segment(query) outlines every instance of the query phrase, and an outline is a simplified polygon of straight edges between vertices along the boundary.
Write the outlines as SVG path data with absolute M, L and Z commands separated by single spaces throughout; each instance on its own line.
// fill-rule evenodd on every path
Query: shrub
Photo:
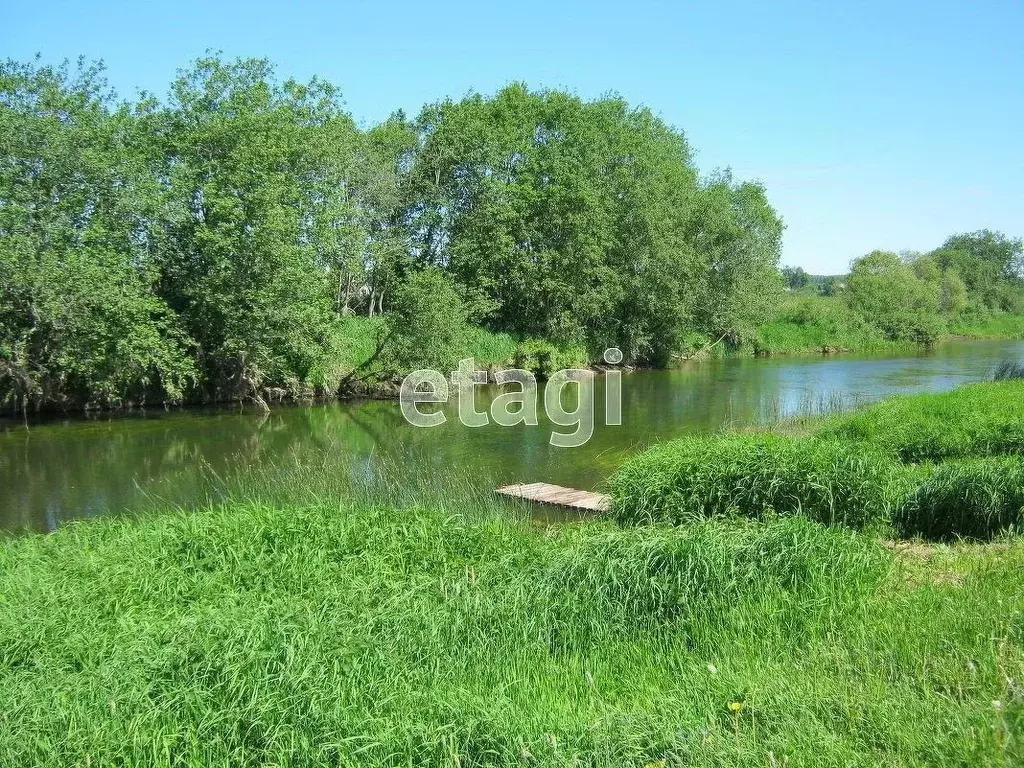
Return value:
M 823 349 L 845 349 L 861 351 L 891 347 L 893 343 L 886 340 L 882 333 L 867 322 L 840 298 L 799 296 L 786 299 L 773 319 L 760 327 L 753 341 L 755 355 L 769 355 L 782 352 L 819 352 Z
M 659 445 L 625 463 L 610 480 L 613 516 L 621 523 L 667 522 L 677 524 L 699 519 L 737 514 L 757 518 L 770 514 L 804 514 L 820 522 L 862 527 L 873 521 L 887 517 L 896 494 L 894 482 L 899 475 L 891 460 L 832 441 L 799 440 L 770 435 L 734 435 L 710 437 L 688 437 Z
M 939 461 L 949 459 L 1024 453 L 1024 379 L 993 383 L 983 383 L 962 387 L 951 392 L 894 397 L 853 413 L 829 419 L 817 432 L 818 436 L 852 441 L 878 448 L 906 462 Z
M 469 352 L 479 366 L 485 366 L 489 364 L 503 364 L 509 362 L 514 356 L 516 349 L 516 343 L 510 335 L 505 333 L 496 333 L 478 326 L 471 326 L 468 333 L 469 345 Z
M 1024 460 L 1017 458 L 986 458 L 939 465 L 931 474 L 907 499 L 895 517 L 896 526 L 902 535 L 939 539 L 963 538 L 989 539 L 1003 532 L 1020 529 L 1024 521 Z
M 420 368 L 431 368 L 443 371 L 456 370 L 459 361 L 469 350 L 470 329 L 466 306 L 450 278 L 437 269 L 425 269 L 412 274 L 396 294 L 393 308 L 387 319 L 389 341 L 381 358 L 388 373 L 397 374 Z
M 557 370 L 587 366 L 589 357 L 585 348 L 580 345 L 558 345 L 550 341 L 537 339 L 526 339 L 519 344 L 513 357 L 514 367 L 532 371 L 539 379 L 546 379 Z

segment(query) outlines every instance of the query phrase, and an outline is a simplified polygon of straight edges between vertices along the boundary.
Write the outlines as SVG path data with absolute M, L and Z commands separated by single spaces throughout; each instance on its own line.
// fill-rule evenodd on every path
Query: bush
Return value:
M 899 474 L 890 460 L 836 442 L 786 438 L 770 435 L 734 435 L 710 437 L 688 437 L 659 445 L 625 463 L 610 480 L 613 516 L 621 523 L 667 522 L 677 524 L 705 518 L 736 514 L 756 518 L 771 514 L 803 514 L 822 523 L 839 523 L 858 528 L 888 516 L 895 493 L 893 482 Z
M 938 539 L 966 538 L 983 540 L 1011 530 L 1019 530 L 1024 522 L 1024 460 L 1016 458 L 988 458 L 939 465 L 932 473 L 907 499 L 894 519 L 901 535 Z
M 505 333 L 495 333 L 484 328 L 476 326 L 471 326 L 468 333 L 469 345 L 469 351 L 478 366 L 485 366 L 491 364 L 504 364 L 509 362 L 514 356 L 516 349 L 516 343 L 510 335 Z
M 471 333 L 466 306 L 450 278 L 437 269 L 425 269 L 412 274 L 396 294 L 392 312 L 387 316 L 388 342 L 381 357 L 386 373 L 400 375 L 412 370 L 426 368 L 444 371 L 457 371 L 458 363 L 469 351 Z
M 880 331 L 869 324 L 839 297 L 813 297 L 799 296 L 786 299 L 773 319 L 759 328 L 753 342 L 755 354 L 762 355 L 791 352 L 820 352 L 824 349 L 865 351 L 890 347 L 894 344 L 886 340 Z
M 966 386 L 950 392 L 893 397 L 853 413 L 831 418 L 816 432 L 817 436 L 851 441 L 880 449 L 906 462 L 939 461 L 951 459 L 1024 453 L 1024 379 Z
M 527 339 L 519 343 L 513 358 L 514 367 L 530 371 L 540 379 L 547 379 L 555 371 L 586 366 L 589 359 L 586 349 L 580 345 L 571 345 L 561 346 L 547 340 Z

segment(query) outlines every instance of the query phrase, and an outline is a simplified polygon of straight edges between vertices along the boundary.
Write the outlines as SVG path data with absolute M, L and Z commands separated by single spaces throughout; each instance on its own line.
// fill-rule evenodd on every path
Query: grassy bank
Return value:
M 753 352 L 760 355 L 796 354 L 849 351 L 866 352 L 896 350 L 914 346 L 888 341 L 880 331 L 866 322 L 839 297 L 830 297 L 797 295 L 787 297 L 782 303 L 776 316 L 759 328 L 752 342 Z
M 772 318 L 758 328 L 749 345 L 750 351 L 757 355 L 814 354 L 840 352 L 895 352 L 916 350 L 920 346 L 911 340 L 889 340 L 882 331 L 849 306 L 842 296 L 822 296 L 801 292 L 787 295 Z M 1024 315 L 991 312 L 963 315 L 950 319 L 944 333 L 938 339 L 939 343 L 957 338 L 990 339 L 1024 339 Z
M 957 336 L 984 339 L 1024 339 L 1024 315 L 1006 313 L 997 314 L 969 315 L 950 323 L 950 333 Z
M 627 461 L 610 480 L 615 518 L 625 524 L 661 522 L 677 524 L 710 518 L 744 517 L 758 519 L 774 515 L 802 515 L 821 522 L 908 536 L 924 535 L 939 539 L 960 537 L 986 539 L 1024 529 L 1024 385 L 1020 378 L 965 386 L 950 392 L 894 397 L 862 409 L 824 418 L 803 420 L 794 434 L 713 435 L 688 437 L 659 445 Z
M 711 521 L 680 528 L 620 528 L 602 521 L 543 531 L 487 514 L 473 521 L 454 513 L 331 505 L 289 508 L 241 502 L 192 514 L 74 524 L 49 535 L 10 540 L 0 551 L 0 764 L 7 765 L 710 765 L 1010 765 L 1021 759 L 1024 582 L 1024 549 L 1016 542 L 1001 551 L 942 547 L 922 557 L 894 554 L 863 535 L 795 519 L 759 524 Z
M 587 349 L 581 345 L 561 344 L 541 339 L 529 338 L 518 339 L 507 333 L 497 333 L 479 326 L 471 325 L 466 328 L 463 347 L 452 352 L 445 349 L 446 356 L 455 359 L 471 356 L 480 370 L 495 367 L 519 367 L 530 371 L 544 379 L 553 371 L 565 368 L 584 367 L 591 362 Z M 385 331 L 383 317 L 348 316 L 342 322 L 342 334 L 346 340 L 340 365 L 347 369 L 357 369 L 374 355 L 378 340 Z M 447 367 L 437 362 L 436 367 Z
M 524 523 L 522 507 L 497 501 L 486 492 L 453 494 L 454 478 L 439 475 L 417 489 L 281 470 L 231 488 L 232 501 L 191 513 L 164 511 L 139 518 L 98 519 L 0 543 L 0 765 L 83 766 L 566 766 L 1012 766 L 1024 759 L 1024 540 L 1015 535 L 1024 505 L 1024 444 L 1015 437 L 1024 416 L 1024 379 L 967 386 L 951 393 L 894 398 L 858 411 L 804 422 L 795 434 L 723 434 L 667 442 L 627 462 L 612 481 L 613 518 L 547 528 Z M 999 540 L 988 544 L 963 543 L 957 536 Z M 891 536 L 925 537 L 893 544 Z

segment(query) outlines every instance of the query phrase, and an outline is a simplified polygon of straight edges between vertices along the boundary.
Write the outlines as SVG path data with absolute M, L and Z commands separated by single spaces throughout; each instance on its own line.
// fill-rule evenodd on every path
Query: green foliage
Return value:
M 968 310 L 952 321 L 950 327 L 951 333 L 972 338 L 997 338 L 1024 339 L 1024 314 L 1012 314 L 1001 312 L 979 311 Z
M 781 271 L 783 280 L 790 289 L 796 291 L 803 289 L 809 284 L 810 277 L 806 271 L 801 267 L 797 267 L 785 266 Z
M 540 339 L 526 339 L 516 345 L 512 360 L 513 367 L 530 371 L 540 379 L 547 379 L 554 371 L 585 367 L 590 363 L 586 348 L 580 345 L 560 345 Z
M 1017 764 L 1022 754 L 1016 736 L 1022 706 L 1011 681 L 1024 675 L 1019 625 L 1024 554 L 1019 542 L 999 553 L 940 549 L 920 564 L 894 556 L 862 536 L 796 519 L 755 526 L 706 522 L 683 528 L 621 528 L 593 522 L 546 531 L 494 519 L 473 523 L 449 512 L 350 506 L 275 507 L 240 502 L 190 515 L 171 513 L 138 521 L 102 519 L 4 543 L 0 551 L 0 763 L 7 765 L 404 765 L 670 765 L 677 759 L 716 767 L 766 762 L 828 766 Z M 738 700 L 745 705 L 735 717 L 727 707 Z
M 739 334 L 762 318 L 762 304 L 771 298 L 782 227 L 757 185 L 736 184 L 726 176 L 699 183 L 685 139 L 645 109 L 632 109 L 618 97 L 586 102 L 560 91 L 533 92 L 516 83 L 488 98 L 475 94 L 458 102 L 446 101 L 425 107 L 418 121 L 422 146 L 412 170 L 414 236 L 426 261 L 447 265 L 461 284 L 490 298 L 489 325 L 517 335 L 601 348 L 616 344 L 632 359 L 663 363 L 675 349 L 682 333 L 695 327 L 719 334 Z
M 801 296 L 789 297 L 783 302 L 774 318 L 760 327 L 753 340 L 755 354 L 769 355 L 781 352 L 811 352 L 852 350 L 866 351 L 890 348 L 895 344 L 886 339 L 882 332 L 850 307 L 842 298 L 830 296 Z
M 471 326 L 468 333 L 469 354 L 472 355 L 477 364 L 483 366 L 508 364 L 513 358 L 517 348 L 516 342 L 509 334 L 493 332 L 478 326 Z
M 1024 452 L 1024 382 L 1017 380 L 963 386 L 951 392 L 892 397 L 860 410 L 828 419 L 815 431 L 820 437 L 840 439 L 883 451 L 906 462 L 939 461 L 946 459 L 991 456 Z
M 627 461 L 610 480 L 613 516 L 621 523 L 665 522 L 678 524 L 711 517 L 738 515 L 759 518 L 772 514 L 802 514 L 820 522 L 837 523 L 859 528 L 887 518 L 897 490 L 897 468 L 888 460 L 840 442 L 787 438 L 771 435 L 690 436 L 656 446 Z
M 1012 531 L 1019 532 L 1024 524 L 1024 459 L 1016 458 L 991 458 L 952 462 L 939 465 L 921 485 L 910 495 L 895 517 L 897 528 L 902 535 L 909 537 L 919 536 L 930 539 L 967 538 L 985 540 Z
M 179 401 L 197 373 L 188 353 L 191 342 L 173 310 L 153 292 L 160 273 L 146 238 L 146 227 L 158 205 L 157 185 L 149 170 L 151 105 L 141 104 L 136 112 L 111 104 L 98 68 L 39 67 L 9 63 L 0 64 L 0 133 L 4 138 L 4 161 L 0 163 L 0 383 L 0 402 L 23 408 L 45 404 L 112 406 L 150 400 Z
M 418 369 L 431 368 L 445 372 L 457 370 L 459 361 L 470 353 L 470 331 L 465 304 L 449 278 L 438 270 L 432 268 L 413 273 L 396 294 L 392 313 L 387 316 L 386 329 L 386 341 L 381 361 L 385 375 L 396 376 L 403 372 Z
M 1020 239 L 1011 239 L 1000 233 L 984 230 L 976 232 L 951 236 L 932 256 L 944 271 L 953 272 L 961 278 L 975 305 L 979 308 L 1017 313 L 1024 313 L 1024 242 Z
M 159 237 L 164 249 L 161 292 L 187 321 L 190 333 L 201 346 L 205 379 L 220 395 L 240 398 L 259 397 L 264 385 L 272 382 L 296 390 L 308 383 L 310 370 L 323 363 L 333 329 L 332 290 L 321 255 L 340 248 L 341 224 L 353 217 L 344 190 L 346 144 L 354 144 L 356 129 L 332 86 L 318 82 L 277 84 L 266 61 L 248 60 L 227 65 L 213 58 L 200 60 L 174 83 L 166 118 L 164 170 L 169 208 Z
M 265 59 L 222 60 L 208 54 L 178 76 L 164 104 L 150 97 L 119 104 L 107 91 L 98 67 L 59 68 L 9 62 L 0 66 L 0 128 L 5 139 L 0 184 L 0 408 L 113 407 L 142 403 L 330 395 L 372 358 L 377 376 L 394 376 L 415 358 L 442 369 L 453 358 L 479 350 L 481 364 L 502 364 L 517 355 L 538 373 L 587 362 L 587 352 L 617 345 L 629 361 L 664 367 L 679 353 L 875 347 L 883 343 L 932 345 L 948 325 L 970 335 L 1019 333 L 1012 312 L 1024 312 L 1024 252 L 1020 241 L 986 231 L 951 237 L 942 248 L 907 265 L 891 254 L 874 253 L 857 262 L 842 295 L 851 308 L 844 317 L 833 305 L 784 306 L 779 263 L 782 224 L 761 186 L 721 173 L 700 179 L 684 135 L 651 113 L 612 95 L 588 102 L 566 92 L 511 85 L 494 94 L 428 104 L 414 121 L 398 111 L 381 124 L 360 131 L 329 82 L 279 80 Z M 459 321 L 402 318 L 410 281 L 426 269 L 442 272 L 457 295 Z M 801 268 L 785 268 L 786 280 L 798 290 L 812 280 Z M 389 357 L 377 347 L 398 327 Z M 358 313 L 383 325 L 348 322 Z
M 940 289 L 936 283 L 922 279 L 895 254 L 876 251 L 855 261 L 848 281 L 849 289 L 846 295 L 851 307 L 872 323 L 880 328 L 887 339 L 893 341 L 911 341 L 925 345 L 933 345 L 945 331 L 945 323 L 940 311 Z
M 114 103 L 95 68 L 77 71 L 8 63 L 0 69 L 0 123 L 7 138 L 0 178 L 0 401 L 17 408 L 125 404 L 155 400 L 214 400 L 331 394 L 351 376 L 368 327 L 346 321 L 352 314 L 380 317 L 409 337 L 385 359 L 375 332 L 369 359 L 390 364 L 388 376 L 414 357 L 437 365 L 476 346 L 443 323 L 425 322 L 461 347 L 441 356 L 442 338 L 429 340 L 401 316 L 410 280 L 425 269 L 438 269 L 450 278 L 468 321 L 490 328 L 496 345 L 483 351 L 489 365 L 514 355 L 509 339 L 549 339 L 567 364 L 585 363 L 584 350 L 619 345 L 632 360 L 665 365 L 687 334 L 739 342 L 750 335 L 779 293 L 777 269 L 781 225 L 760 187 L 722 175 L 700 181 L 684 137 L 652 114 L 611 96 L 587 103 L 565 92 L 509 86 L 495 95 L 427 105 L 415 122 L 400 113 L 362 132 L 343 109 L 339 92 L 325 81 L 280 81 L 262 58 L 227 62 L 208 54 L 178 76 L 164 105 L 149 97 L 134 105 Z

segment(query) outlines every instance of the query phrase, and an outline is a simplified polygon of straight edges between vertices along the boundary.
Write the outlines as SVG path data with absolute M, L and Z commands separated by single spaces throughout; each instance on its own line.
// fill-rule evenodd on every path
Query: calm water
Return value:
M 628 374 L 623 377 L 622 426 L 605 426 L 603 381 L 595 383 L 596 426 L 591 441 L 576 449 L 549 446 L 551 430 L 573 431 L 547 423 L 540 407 L 540 426 L 467 428 L 457 421 L 455 405 L 447 406 L 448 422 L 437 428 L 416 428 L 404 422 L 397 403 L 370 401 L 277 408 L 270 416 L 236 410 L 151 412 L 134 416 L 58 421 L 26 427 L 18 422 L 0 423 L 0 528 L 49 530 L 69 519 L 158 506 L 189 506 L 217 496 L 225 486 L 224 479 L 272 472 L 282 464 L 310 464 L 340 477 L 368 478 L 386 469 L 396 480 L 461 475 L 484 489 L 512 482 L 546 481 L 586 489 L 595 488 L 625 455 L 653 441 L 689 432 L 758 423 L 824 403 L 869 401 L 892 393 L 947 389 L 986 377 L 1001 359 L 1024 359 L 1024 342 L 956 342 L 925 355 L 906 357 L 771 359 L 736 359 L 690 364 L 678 370 Z M 493 388 L 480 394 L 484 404 L 496 393 Z

